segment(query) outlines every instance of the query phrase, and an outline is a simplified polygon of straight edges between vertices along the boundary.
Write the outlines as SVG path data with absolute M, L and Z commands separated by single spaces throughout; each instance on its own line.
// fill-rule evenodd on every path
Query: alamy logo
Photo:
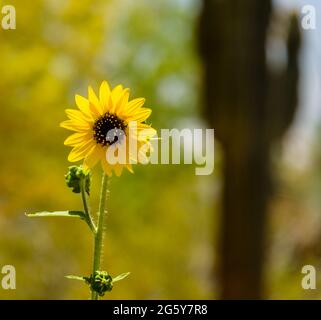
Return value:
M 304 30 L 315 30 L 316 28 L 316 10 L 314 6 L 312 5 L 305 5 L 304 7 L 303 5 L 301 12 L 302 16 L 301 21 L 301 25 Z
M 304 290 L 311 290 L 316 289 L 316 270 L 314 266 L 310 265 L 304 265 L 301 272 L 303 274 L 305 274 L 306 275 L 302 278 L 301 285 Z
M 1 24 L 2 29 L 7 30 L 12 30 L 16 29 L 16 11 L 14 6 L 10 5 L 6 5 L 2 7 L 1 11 L 2 15 Z
M 140 145 L 139 141 L 143 141 L 144 137 L 150 136 L 150 129 L 146 129 L 138 131 L 138 125 L 136 121 L 130 121 L 127 128 L 128 134 L 123 129 L 112 129 L 107 132 L 105 137 L 106 141 L 120 141 L 123 143 L 112 143 L 106 152 L 106 160 L 110 165 L 121 164 L 160 164 L 164 165 L 173 164 L 196 164 L 195 175 L 211 175 L 214 169 L 214 129 L 193 129 L 185 128 L 181 130 L 176 128 L 160 130 L 160 137 L 156 131 L 151 137 L 148 144 Z
M 10 265 L 4 265 L 1 270 L 2 276 L 1 285 L 2 289 L 6 290 L 11 289 L 16 289 L 16 271 L 14 266 Z

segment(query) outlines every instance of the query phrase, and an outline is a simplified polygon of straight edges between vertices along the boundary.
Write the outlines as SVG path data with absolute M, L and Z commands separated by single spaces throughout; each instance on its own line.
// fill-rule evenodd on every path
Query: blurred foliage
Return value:
M 133 89 L 132 96 L 144 96 L 153 110 L 152 121 L 155 128 L 181 127 L 184 122 L 195 123 L 199 121 L 197 107 L 198 97 L 199 67 L 194 51 L 194 21 L 197 15 L 197 3 L 193 1 L 88 1 L 36 0 L 29 3 L 11 0 L 17 11 L 17 29 L 10 31 L 0 30 L 0 95 L 1 105 L 0 146 L 2 150 L 0 178 L 0 265 L 11 264 L 17 268 L 17 291 L 0 290 L 0 299 L 88 299 L 88 289 L 85 285 L 63 278 L 68 274 L 90 275 L 92 252 L 92 240 L 86 225 L 82 222 L 59 219 L 27 219 L 23 213 L 42 210 L 81 209 L 81 199 L 65 186 L 64 178 L 68 165 L 67 159 L 68 149 L 62 142 L 69 133 L 59 127 L 66 107 L 75 107 L 74 93 L 86 95 L 87 84 L 91 84 L 96 88 L 104 78 L 114 85 L 121 83 Z M 107 298 L 213 298 L 210 284 L 212 224 L 211 200 L 213 196 L 212 177 L 195 177 L 193 166 L 157 166 L 135 167 L 135 174 L 126 173 L 120 178 L 112 178 L 107 227 L 104 266 L 112 275 L 130 271 L 130 277 L 117 285 Z M 94 183 L 91 204 L 97 204 L 100 173 L 98 167 L 94 174 Z
M 308 163 L 304 166 L 300 165 L 300 159 L 296 160 L 298 165 L 291 165 L 284 159 L 281 161 L 275 161 L 274 168 L 278 175 L 278 180 L 274 182 L 278 186 L 271 205 L 269 244 L 269 258 L 266 264 L 266 271 L 267 295 L 274 299 L 321 299 L 321 282 L 319 276 L 321 272 L 321 225 L 320 221 L 321 203 L 320 193 L 321 187 L 321 176 L 320 172 L 321 164 L 321 150 L 320 146 L 321 130 L 315 136 L 315 142 L 312 148 Z M 303 290 L 301 286 L 301 282 L 304 275 L 301 272 L 304 265 L 311 265 L 315 267 L 316 271 L 316 290 Z
M 200 67 L 195 48 L 195 28 L 200 2 L 195 0 L 160 1 L 100 0 L 36 0 L 29 2 L 10 0 L 17 13 L 17 29 L 9 31 L 0 30 L 0 98 L 1 106 L 0 129 L 0 147 L 2 151 L 0 177 L 0 267 L 6 264 L 15 265 L 17 272 L 17 290 L 0 290 L 0 299 L 88 299 L 88 288 L 83 284 L 63 278 L 66 274 L 90 275 L 93 243 L 87 226 L 81 221 L 58 219 L 27 219 L 23 213 L 45 210 L 81 209 L 80 197 L 65 186 L 64 177 L 68 167 L 67 156 L 69 149 L 62 144 L 68 133 L 57 125 L 65 118 L 64 111 L 66 107 L 75 107 L 74 93 L 86 95 L 86 88 L 89 83 L 96 88 L 104 78 L 114 85 L 122 83 L 132 89 L 132 96 L 144 96 L 153 110 L 152 119 L 154 128 L 197 127 L 204 125 L 200 116 Z M 111 299 L 210 299 L 216 297 L 218 287 L 213 273 L 217 258 L 214 253 L 219 207 L 221 162 L 218 148 L 214 176 L 195 176 L 193 165 L 136 166 L 134 175 L 126 173 L 120 178 L 112 178 L 109 198 L 104 268 L 113 276 L 130 270 L 130 277 L 119 283 L 107 297 Z M 267 297 L 280 298 L 321 297 L 321 292 L 301 290 L 301 267 L 309 263 L 320 264 L 320 224 L 318 215 L 321 204 L 319 198 L 321 175 L 315 175 L 321 165 L 320 161 L 302 173 L 276 160 L 275 169 L 279 174 L 278 191 L 271 205 L 270 257 L 266 265 Z M 101 171 L 97 168 L 94 175 L 91 203 L 96 205 Z

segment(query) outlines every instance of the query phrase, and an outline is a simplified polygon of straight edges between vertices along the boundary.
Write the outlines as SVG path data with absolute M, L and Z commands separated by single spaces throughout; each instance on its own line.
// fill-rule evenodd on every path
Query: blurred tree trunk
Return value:
M 269 70 L 266 63 L 266 40 L 271 17 L 271 0 L 203 0 L 203 8 L 201 13 L 199 37 L 201 54 L 204 66 L 204 74 L 206 117 L 214 128 L 216 137 L 221 142 L 224 153 L 224 179 L 222 220 L 220 240 L 220 262 L 219 275 L 221 286 L 221 299 L 260 299 L 263 294 L 263 277 L 266 219 L 269 196 L 271 192 L 270 151 L 272 143 L 280 138 L 291 122 L 297 105 L 298 68 L 297 61 L 300 39 L 297 18 L 293 16 L 289 21 L 287 42 L 288 60 L 285 70 L 276 73 Z

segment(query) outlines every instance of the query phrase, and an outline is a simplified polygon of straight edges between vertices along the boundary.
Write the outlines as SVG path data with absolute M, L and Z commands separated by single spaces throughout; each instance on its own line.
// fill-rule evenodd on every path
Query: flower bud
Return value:
M 83 182 L 84 184 L 85 190 L 88 195 L 89 195 L 90 191 L 90 171 L 85 170 L 82 166 L 70 166 L 68 172 L 65 176 L 65 180 L 68 187 L 72 188 L 73 193 L 80 193 L 81 191 L 81 186 Z
M 111 291 L 113 287 L 113 280 L 111 276 L 105 271 L 95 271 L 94 274 L 89 277 L 90 278 L 86 277 L 83 279 L 85 279 L 88 285 L 90 285 L 91 290 L 97 292 L 99 296 L 103 296 L 107 291 Z

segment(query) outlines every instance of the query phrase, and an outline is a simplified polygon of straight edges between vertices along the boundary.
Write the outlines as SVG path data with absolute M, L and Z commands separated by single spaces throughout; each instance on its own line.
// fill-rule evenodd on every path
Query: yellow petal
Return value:
M 136 112 L 130 115 L 127 119 L 127 121 L 133 121 L 133 120 L 138 122 L 142 122 L 146 120 L 150 115 L 152 112 L 152 110 L 148 108 L 139 108 Z
M 113 166 L 114 171 L 117 177 L 121 176 L 123 168 L 123 165 L 118 164 L 117 166 L 117 164 Z
M 101 161 L 102 167 L 106 175 L 111 176 L 112 176 L 111 166 L 108 164 L 106 160 L 103 160 Z
M 68 161 L 73 162 L 75 162 L 85 158 L 86 154 L 90 153 L 90 152 L 95 146 L 94 142 L 92 141 L 90 141 L 86 143 L 76 147 L 74 147 L 68 156 Z
M 103 81 L 100 87 L 99 94 L 100 103 L 102 107 L 104 112 L 108 111 L 107 110 L 107 107 L 109 102 L 110 92 L 110 88 L 107 82 L 108 81 Z
M 103 154 L 102 150 L 103 148 L 97 145 L 87 154 L 87 155 L 84 161 L 84 165 L 88 167 L 89 168 L 91 168 L 95 166 L 97 162 L 101 159 Z
M 79 144 L 83 142 L 85 142 L 89 139 L 91 135 L 87 133 L 75 133 L 71 135 L 64 141 L 64 145 L 73 146 Z
M 115 113 L 121 116 L 123 112 L 126 112 L 126 105 L 127 107 L 130 92 L 131 91 L 127 88 L 123 90 L 117 103 L 115 107 Z
M 144 127 L 146 128 L 139 126 L 143 124 L 139 124 L 138 129 L 138 140 L 145 140 L 150 138 L 156 135 L 157 133 L 157 132 L 154 128 L 146 126 L 148 127 Z
M 80 111 L 72 109 L 66 109 L 65 112 L 70 119 L 73 120 L 78 121 L 82 123 L 92 122 L 92 118 L 90 119 L 87 117 Z
M 131 173 L 135 173 L 134 172 L 132 168 L 132 165 L 131 164 L 127 164 L 126 166 L 129 172 L 130 171 Z
M 100 102 L 91 86 L 89 86 L 88 89 L 88 93 L 89 107 L 90 109 L 96 117 L 98 117 L 103 114 L 103 110 L 100 104 Z
M 145 99 L 143 98 L 136 98 L 138 99 L 134 99 L 129 102 L 126 108 L 126 114 L 130 115 L 135 112 L 136 112 L 136 110 L 143 106 L 145 102 Z
M 60 123 L 60 127 L 62 127 L 69 130 L 73 131 L 82 132 L 88 132 L 89 128 L 90 130 L 90 125 L 87 123 L 82 123 L 77 121 L 71 120 L 66 120 Z
M 149 159 L 147 155 L 148 152 L 149 154 L 149 149 L 147 148 L 145 149 L 144 147 L 142 151 L 142 149 L 139 149 L 138 154 L 138 161 L 142 163 L 148 163 Z
M 118 102 L 121 97 L 121 95 L 123 91 L 123 87 L 122 85 L 118 85 L 112 90 L 111 95 L 111 107 L 110 112 L 113 113 L 115 112 L 116 108 Z
M 79 95 L 75 95 L 75 100 L 76 104 L 80 110 L 84 115 L 89 118 L 92 118 L 92 116 L 91 112 L 89 108 L 89 101 L 85 98 Z

